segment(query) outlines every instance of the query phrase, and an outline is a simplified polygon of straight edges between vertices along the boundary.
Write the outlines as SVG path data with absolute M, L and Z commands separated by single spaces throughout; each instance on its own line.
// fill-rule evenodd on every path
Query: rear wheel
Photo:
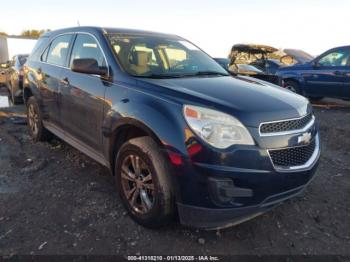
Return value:
M 301 94 L 301 91 L 299 85 L 296 81 L 286 80 L 285 83 L 284 87 L 289 90 L 295 93 L 300 94 Z
M 28 99 L 27 106 L 27 120 L 30 134 L 34 141 L 46 141 L 50 139 L 51 135 L 51 133 L 43 126 L 42 119 L 42 114 L 41 114 L 39 106 L 34 96 L 33 96 Z
M 173 187 L 170 178 L 171 172 L 168 164 L 168 160 L 163 155 L 159 147 L 151 137 L 141 137 L 139 138 L 131 139 L 122 146 L 118 154 L 116 161 L 116 182 L 118 190 L 124 205 L 133 219 L 137 222 L 147 227 L 158 227 L 167 224 L 172 220 L 174 212 L 174 200 Z

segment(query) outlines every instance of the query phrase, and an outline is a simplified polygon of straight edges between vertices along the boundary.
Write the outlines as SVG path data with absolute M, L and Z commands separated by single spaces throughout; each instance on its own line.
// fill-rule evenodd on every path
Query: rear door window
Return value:
M 50 48 L 50 46 L 48 46 L 45 50 L 43 54 L 41 56 L 41 60 L 42 62 L 46 62 L 47 60 L 48 52 Z
M 72 36 L 71 34 L 65 34 L 67 35 L 63 35 L 59 36 L 53 40 L 48 51 L 46 61 L 47 63 L 60 66 L 66 66 L 67 62 L 67 58 L 71 42 Z
M 36 44 L 33 49 L 28 59 L 30 61 L 39 61 L 41 57 L 41 55 L 44 49 L 47 45 L 48 37 L 44 36 L 38 39 Z

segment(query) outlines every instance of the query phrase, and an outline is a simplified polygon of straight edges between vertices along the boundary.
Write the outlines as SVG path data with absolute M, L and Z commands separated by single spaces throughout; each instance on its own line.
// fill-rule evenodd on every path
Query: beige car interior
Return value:
M 151 52 L 143 51 L 138 51 L 134 50 L 132 56 L 131 54 L 130 68 L 131 70 L 140 75 L 144 74 L 150 71 L 150 67 L 149 65 L 151 61 L 152 55 L 152 53 Z

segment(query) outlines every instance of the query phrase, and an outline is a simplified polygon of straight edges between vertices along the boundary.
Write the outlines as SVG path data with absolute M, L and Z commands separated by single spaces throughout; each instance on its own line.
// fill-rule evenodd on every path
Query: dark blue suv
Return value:
M 151 227 L 163 225 L 178 215 L 182 224 L 205 228 L 220 228 L 236 224 L 261 214 L 301 192 L 312 179 L 319 159 L 320 145 L 317 124 L 308 100 L 291 92 L 259 80 L 246 77 L 232 77 L 209 56 L 187 40 L 173 35 L 133 30 L 86 27 L 78 27 L 49 32 L 40 38 L 26 64 L 24 96 L 30 133 L 35 141 L 48 140 L 53 133 L 108 168 L 115 177 L 117 189 L 126 208 L 134 220 L 143 225 Z
M 345 99 L 350 99 L 350 46 L 345 46 L 332 49 L 324 53 L 313 60 L 304 64 L 297 64 L 293 66 L 285 67 L 281 67 L 277 73 L 280 85 L 295 92 L 316 100 L 325 97 L 331 97 Z

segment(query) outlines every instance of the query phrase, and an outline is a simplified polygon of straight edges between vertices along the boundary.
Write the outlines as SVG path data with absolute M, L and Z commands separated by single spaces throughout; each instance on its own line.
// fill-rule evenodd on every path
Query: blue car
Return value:
M 136 222 L 147 227 L 159 227 L 171 222 L 177 215 L 182 224 L 201 228 L 214 229 L 235 225 L 262 214 L 286 200 L 301 193 L 311 181 L 315 173 L 320 153 L 318 126 L 309 101 L 303 97 L 258 79 L 232 76 L 197 46 L 179 36 L 145 31 L 113 28 L 77 27 L 48 32 L 41 36 L 26 63 L 24 97 L 27 110 L 29 133 L 34 141 L 44 141 L 55 135 L 108 168 L 116 181 L 115 187 L 127 211 Z
M 325 97 L 341 98 L 346 100 L 350 99 L 350 46 L 345 46 L 332 49 L 322 54 L 311 61 L 303 64 L 297 64 L 292 66 L 280 68 L 277 73 L 280 85 L 292 91 L 303 95 L 315 100 Z

